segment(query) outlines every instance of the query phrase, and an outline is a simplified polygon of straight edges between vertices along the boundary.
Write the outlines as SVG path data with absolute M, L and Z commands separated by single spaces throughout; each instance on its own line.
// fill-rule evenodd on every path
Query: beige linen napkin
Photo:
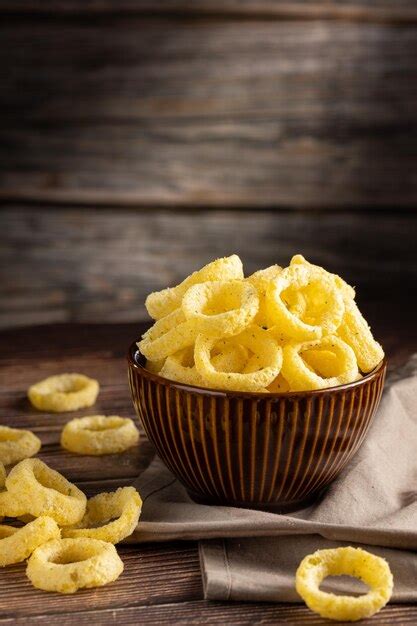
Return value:
M 362 447 L 346 469 L 329 488 L 320 501 L 306 509 L 287 515 L 229 507 L 209 506 L 194 503 L 181 485 L 157 457 L 135 483 L 144 499 L 143 513 L 133 541 L 161 541 L 179 539 L 198 539 L 205 598 L 221 600 L 281 601 L 300 602 L 294 588 L 294 577 L 297 566 L 305 555 L 321 548 L 345 545 L 360 545 L 388 559 L 394 575 L 394 602 L 417 602 L 417 354 L 405 367 L 390 377 L 377 415 Z M 349 579 L 341 579 L 324 588 L 330 590 L 356 591 L 361 588 Z

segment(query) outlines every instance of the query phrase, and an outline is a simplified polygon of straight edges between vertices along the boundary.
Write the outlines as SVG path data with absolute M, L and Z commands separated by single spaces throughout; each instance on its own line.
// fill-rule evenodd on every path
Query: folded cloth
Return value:
M 132 540 L 145 542 L 185 539 L 199 539 L 200 560 L 206 599 L 299 602 L 294 586 L 295 570 L 304 556 L 318 549 L 346 545 L 360 545 L 387 559 L 394 574 L 394 602 L 417 602 L 417 354 L 406 365 L 388 380 L 378 412 L 362 447 L 349 465 L 332 484 L 320 501 L 301 511 L 286 515 L 239 508 L 198 504 L 191 499 L 184 488 L 157 457 L 135 483 L 144 501 L 142 516 Z M 360 584 L 341 576 L 336 583 L 325 583 L 324 590 L 353 592 L 361 590 Z

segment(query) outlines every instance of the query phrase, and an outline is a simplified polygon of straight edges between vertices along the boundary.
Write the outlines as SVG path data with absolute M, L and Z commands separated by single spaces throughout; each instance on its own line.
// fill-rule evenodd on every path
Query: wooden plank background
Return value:
M 254 0 L 196 0 L 191 3 L 184 0 L 49 0 L 0 2 L 0 285 L 0 326 L 67 321 L 134 321 L 144 318 L 143 299 L 149 291 L 173 283 L 212 258 L 235 251 L 243 257 L 248 272 L 277 261 L 285 264 L 293 253 L 301 252 L 347 277 L 369 298 L 386 304 L 391 297 L 390 285 L 401 284 L 396 299 L 408 298 L 404 286 L 416 277 L 416 264 L 413 252 L 417 190 L 417 15 L 412 0 L 343 0 L 339 2 Z
M 276 262 L 286 265 L 293 254 L 301 252 L 309 258 L 342 275 L 358 288 L 358 299 L 379 302 L 382 306 L 407 304 L 417 277 L 417 264 L 415 250 L 415 217 L 407 213 L 296 213 L 292 212 L 207 210 L 198 212 L 158 210 L 140 211 L 121 209 L 37 208 L 14 206 L 1 212 L 0 257 L 0 283 L 4 290 L 0 302 L 0 325 L 7 326 L 55 321 L 137 321 L 147 318 L 143 303 L 148 292 L 179 282 L 185 275 L 214 258 L 236 252 L 242 257 L 247 274 Z
M 294 21 L 266 18 L 200 15 L 50 15 L 46 16 L 6 15 L 0 27 L 1 57 L 0 199 L 142 206 L 190 206 L 316 208 L 400 208 L 414 210 L 417 193 L 417 25 L 412 21 L 400 24 L 307 19 Z
M 413 0 L 269 0 L 192 0 L 126 0 L 67 0 L 44 0 L 40 2 L 36 0 L 2 0 L 2 8 L 4 12 L 21 12 L 46 14 L 51 13 L 71 14 L 76 13 L 98 14 L 119 12 L 130 13 L 175 13 L 203 15 L 247 15 L 254 18 L 259 15 L 286 18 L 310 17 L 319 18 L 365 19 L 402 22 L 417 18 L 417 10 Z

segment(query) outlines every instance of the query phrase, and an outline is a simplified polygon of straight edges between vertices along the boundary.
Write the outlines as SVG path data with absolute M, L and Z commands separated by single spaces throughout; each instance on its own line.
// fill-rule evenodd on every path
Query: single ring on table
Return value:
M 73 411 L 91 406 L 95 403 L 99 390 L 99 382 L 82 374 L 74 373 L 66 373 L 57 375 L 51 376 L 31 386 L 28 391 L 28 396 L 33 406 L 39 410 L 51 412 L 64 412 Z
M 387 603 L 392 595 L 393 579 L 388 563 L 383 559 L 360 548 L 346 547 L 319 550 L 303 559 L 296 572 L 296 590 L 311 610 L 317 613 L 322 617 L 342 621 L 356 621 L 373 615 Z M 357 578 L 370 587 L 369 593 L 359 596 L 337 595 L 320 590 L 320 585 L 327 576 L 347 575 Z
M 102 586 L 117 579 L 123 571 L 123 564 L 113 544 L 106 542 L 83 537 L 75 539 L 71 538 L 52 540 L 40 546 L 34 551 L 29 559 L 26 571 L 27 576 L 35 587 L 47 591 L 54 591 L 66 594 L 73 593 L 82 588 L 89 588 Z
M 0 461 L 5 465 L 16 463 L 26 458 L 33 456 L 38 453 L 41 447 L 41 442 L 39 438 L 30 431 L 26 430 L 13 428 L 5 426 L 0 426 Z
M 28 558 L 36 548 L 50 540 L 60 538 L 60 530 L 57 524 L 51 517 L 45 516 L 40 516 L 24 526 L 19 528 L 6 525 L 0 525 L 0 567 L 21 562 Z
M 49 467 L 39 459 L 26 459 L 18 464 L 11 470 L 6 479 L 6 490 L 15 501 L 17 507 L 22 506 L 22 511 L 18 515 L 30 514 L 36 517 L 43 515 L 51 516 L 58 524 L 62 526 L 75 524 L 81 520 L 85 512 L 86 506 L 86 498 L 85 494 L 58 472 Z
M 112 492 L 98 494 L 87 501 L 86 513 L 82 520 L 75 526 L 61 529 L 63 536 L 72 538 L 85 537 L 101 540 L 116 544 L 132 534 L 137 525 L 141 511 L 142 501 L 138 493 L 134 487 L 124 487 Z
M 120 453 L 137 444 L 139 437 L 139 432 L 134 423 L 130 418 L 124 418 L 117 416 L 94 415 L 81 418 L 76 418 L 70 421 L 65 425 L 61 435 L 61 445 L 68 450 L 78 454 L 98 456 L 100 455 Z

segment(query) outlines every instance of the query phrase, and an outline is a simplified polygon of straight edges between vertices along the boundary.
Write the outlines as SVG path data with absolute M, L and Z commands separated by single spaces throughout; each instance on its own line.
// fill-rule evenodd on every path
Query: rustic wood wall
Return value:
M 74 320 L 136 320 L 144 316 L 143 299 L 148 291 L 171 283 L 213 257 L 235 251 L 243 256 L 249 271 L 276 261 L 285 262 L 297 250 L 345 275 L 370 298 L 387 302 L 394 285 L 415 279 L 417 272 L 414 251 L 417 191 L 417 7 L 412 0 L 343 0 L 337 1 L 277 0 L 119 0 L 3 0 L 0 4 L 0 298 L 0 326 Z M 406 297 L 402 287 L 396 297 Z

